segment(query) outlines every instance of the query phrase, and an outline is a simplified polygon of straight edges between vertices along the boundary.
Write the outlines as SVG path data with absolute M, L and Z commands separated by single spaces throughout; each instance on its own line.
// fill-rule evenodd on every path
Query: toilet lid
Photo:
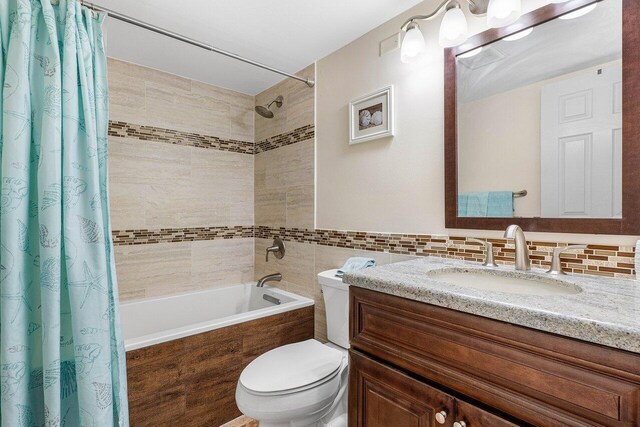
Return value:
M 279 347 L 260 356 L 250 363 L 243 371 L 240 377 L 241 384 L 247 389 L 255 392 L 264 393 L 280 392 L 304 387 L 328 377 L 337 371 L 340 367 L 344 356 L 342 352 L 327 346 L 315 340 L 311 339 L 306 341 Z

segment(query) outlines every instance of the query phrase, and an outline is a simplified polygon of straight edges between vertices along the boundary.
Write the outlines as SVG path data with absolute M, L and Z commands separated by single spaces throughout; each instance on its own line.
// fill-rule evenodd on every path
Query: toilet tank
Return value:
M 318 274 L 318 281 L 321 286 L 326 309 L 327 331 L 329 341 L 345 349 L 349 349 L 349 303 L 348 294 L 349 285 L 342 282 L 342 279 L 335 276 L 337 269 L 322 272 Z

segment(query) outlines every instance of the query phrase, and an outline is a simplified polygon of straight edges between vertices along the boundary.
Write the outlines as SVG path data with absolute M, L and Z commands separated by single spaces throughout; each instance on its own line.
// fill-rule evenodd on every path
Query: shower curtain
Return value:
M 111 239 L 107 192 L 107 145 L 108 101 L 105 54 L 102 37 L 103 16 L 82 8 L 76 0 L 0 0 L 0 86 L 2 93 L 0 100 L 0 169 L 1 191 L 0 215 L 0 422 L 2 426 L 38 427 L 43 426 L 127 426 L 128 416 L 125 359 L 118 314 L 117 288 Z

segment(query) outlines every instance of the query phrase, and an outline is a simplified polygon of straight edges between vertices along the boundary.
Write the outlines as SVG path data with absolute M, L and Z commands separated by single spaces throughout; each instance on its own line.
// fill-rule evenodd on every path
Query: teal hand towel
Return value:
M 509 191 L 500 191 L 498 192 L 490 192 L 488 196 L 487 212 L 486 216 L 492 218 L 496 218 L 513 217 L 514 210 L 513 193 Z
M 489 192 L 474 192 L 468 193 L 467 214 L 468 217 L 486 217 L 487 213 L 489 198 Z
M 376 262 L 373 258 L 359 257 L 350 257 L 345 263 L 336 273 L 336 277 L 343 277 L 344 273 L 367 268 L 376 266 Z
M 463 193 L 458 195 L 458 217 L 467 217 L 468 194 L 467 193 Z

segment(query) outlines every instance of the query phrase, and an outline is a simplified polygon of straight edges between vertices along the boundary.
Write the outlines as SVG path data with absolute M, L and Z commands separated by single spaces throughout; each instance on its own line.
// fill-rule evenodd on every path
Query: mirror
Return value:
M 622 18 L 623 0 L 603 0 L 577 9 L 455 56 L 457 159 L 457 218 L 584 218 L 621 219 L 623 204 L 623 86 L 622 49 L 623 39 Z

